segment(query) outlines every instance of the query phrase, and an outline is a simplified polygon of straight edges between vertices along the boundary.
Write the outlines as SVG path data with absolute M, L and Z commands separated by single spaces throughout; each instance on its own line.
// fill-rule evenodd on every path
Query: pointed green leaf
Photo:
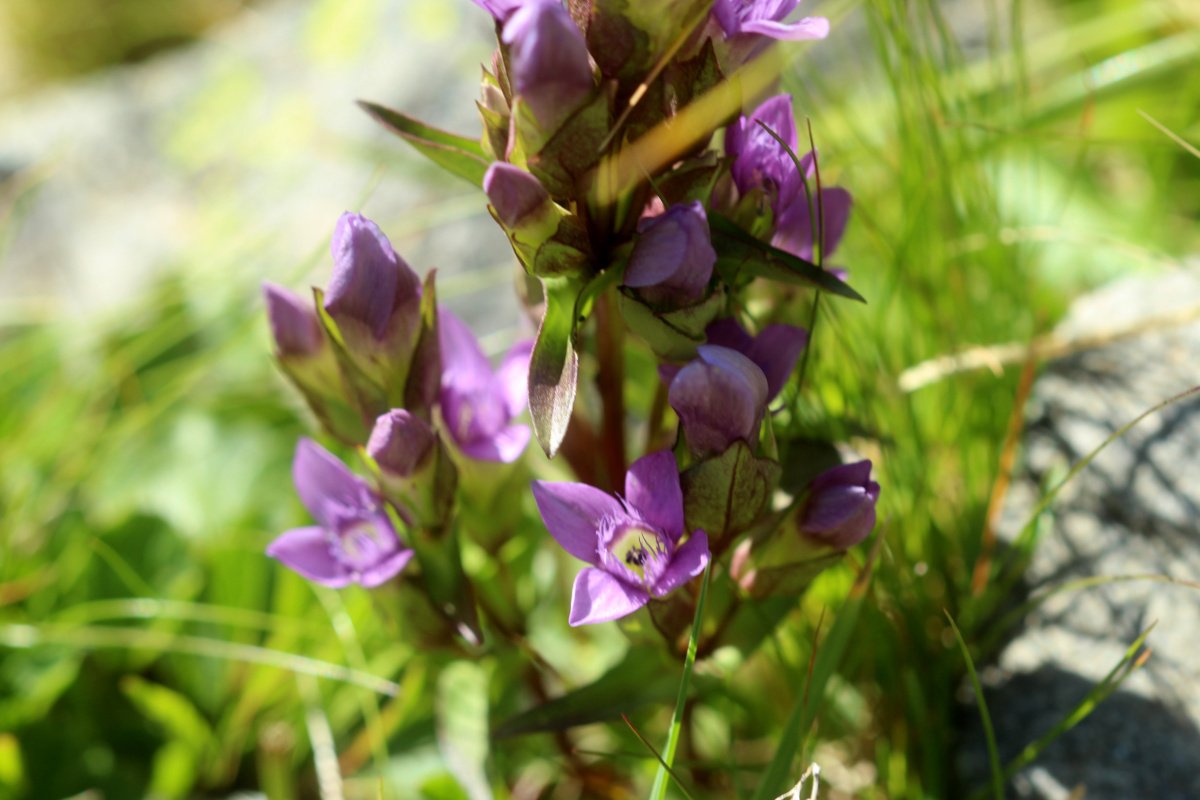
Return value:
M 553 457 L 564 439 L 572 412 L 576 392 L 578 372 L 578 357 L 573 343 L 574 311 L 580 288 L 578 281 L 557 281 L 546 278 L 543 282 L 546 307 L 531 357 L 528 380 L 530 410 L 534 431 L 539 443 L 549 457 Z
M 678 689 L 678 680 L 673 670 L 665 664 L 660 648 L 645 646 L 631 649 L 622 661 L 592 683 L 521 713 L 501 723 L 492 733 L 497 739 L 541 732 L 564 730 L 575 726 L 612 720 L 650 703 L 666 705 Z
M 420 305 L 420 324 L 416 346 L 404 389 L 403 403 L 397 404 L 415 413 L 427 414 L 437 400 L 441 372 L 435 280 L 436 270 L 431 269 L 425 278 Z
M 358 105 L 382 125 L 403 138 L 430 160 L 447 171 L 464 179 L 476 186 L 482 186 L 483 177 L 491 161 L 484 151 L 479 142 L 430 126 L 402 113 L 368 101 L 359 100 Z
M 718 267 L 729 281 L 730 274 L 745 271 L 755 276 L 792 284 L 814 286 L 830 293 L 865 303 L 865 298 L 830 272 L 756 238 L 722 215 L 710 213 L 708 219 L 714 247 L 718 253 Z

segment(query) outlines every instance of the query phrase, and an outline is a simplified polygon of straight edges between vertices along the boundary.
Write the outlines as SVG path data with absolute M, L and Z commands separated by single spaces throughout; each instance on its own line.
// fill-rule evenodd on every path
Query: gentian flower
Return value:
M 339 219 L 331 243 L 334 271 L 324 298 L 324 308 L 336 323 L 351 356 L 359 366 L 383 385 L 387 386 L 395 375 L 406 375 L 419 328 L 420 280 L 414 271 L 396 254 L 389 241 L 376 224 L 362 215 L 346 212 Z
M 625 285 L 639 290 L 639 295 L 651 304 L 681 307 L 693 304 L 704 297 L 717 259 L 716 253 L 712 246 L 706 213 L 700 201 L 672 206 L 661 214 L 641 220 L 638 226 L 639 234 L 632 250 L 624 276 Z
M 701 457 L 722 453 L 739 439 L 755 444 L 768 397 L 768 383 L 763 371 L 746 356 L 732 349 L 711 345 L 701 345 L 698 349 L 698 358 L 683 367 L 671 382 L 668 391 L 668 401 L 679 417 L 689 449 Z
M 327 344 L 311 300 L 274 283 L 264 282 L 262 286 L 270 328 L 277 356 L 283 358 L 316 356 Z
M 380 499 L 366 483 L 354 475 L 335 457 L 312 440 L 302 439 L 298 444 L 293 463 L 293 479 L 301 501 L 319 524 L 285 531 L 267 547 L 267 554 L 304 577 L 322 585 L 338 588 L 354 583 L 367 587 L 378 586 L 395 576 L 411 559 L 414 552 L 401 543 Z
M 708 344 L 733 349 L 745 356 L 761 369 L 767 382 L 767 403 L 775 398 L 786 383 L 808 341 L 808 333 L 804 328 L 785 324 L 771 324 L 764 327 L 757 336 L 751 336 L 731 317 L 711 323 L 706 330 Z
M 494 162 L 486 171 L 483 182 L 483 188 L 490 202 L 501 222 L 506 228 L 515 228 L 530 216 L 551 202 L 549 194 L 536 177 L 523 169 L 505 162 Z
M 440 308 L 438 318 L 439 340 L 442 369 L 440 407 L 451 437 L 463 453 L 473 459 L 508 463 L 516 460 L 524 450 L 531 436 L 529 426 L 511 422 L 527 405 L 527 378 L 532 342 L 526 339 L 511 348 L 494 374 L 474 335 L 458 317 L 444 308 Z
M 553 129 L 591 93 L 594 87 L 593 72 L 583 34 L 559 0 L 523 0 L 508 14 L 501 36 L 503 43 L 509 46 L 511 73 L 514 90 L 530 108 L 539 122 L 547 129 Z
M 428 422 L 404 409 L 395 409 L 377 418 L 366 447 L 367 453 L 378 465 L 384 474 L 400 477 L 409 477 L 423 464 L 436 443 L 436 434 Z
M 742 195 L 756 188 L 765 189 L 777 214 L 804 193 L 794 164 L 784 147 L 764 129 L 763 124 L 776 134 L 795 152 L 799 145 L 791 97 L 787 93 L 768 98 L 754 110 L 750 116 L 741 116 L 725 129 L 725 153 L 732 159 L 731 176 Z
M 873 528 L 876 520 L 876 505 L 880 492 L 880 485 L 870 479 L 872 461 L 864 460 L 854 463 L 841 465 L 825 471 L 811 481 L 797 516 L 797 525 L 802 536 L 844 551 L 866 538 Z
M 712 13 L 727 38 L 744 37 L 751 49 L 745 58 L 752 57 L 768 43 L 764 40 L 808 40 L 825 38 L 829 32 L 829 21 L 822 17 L 805 17 L 791 23 L 783 21 L 799 6 L 799 0 L 716 0 L 713 6 Z
M 840 187 L 822 187 L 818 201 L 815 188 L 816 154 L 810 151 L 799 157 L 801 173 L 786 149 L 756 121 L 761 121 L 781 138 L 793 153 L 797 152 L 798 141 L 790 95 L 783 94 L 765 100 L 749 117 L 743 116 L 726 128 L 725 151 L 732 158 L 731 177 L 742 194 L 761 187 L 770 198 L 775 216 L 775 230 L 771 244 L 810 262 L 814 258 L 813 233 L 815 227 L 811 214 L 819 212 L 824 225 L 824 257 L 832 254 L 844 233 L 852 203 L 850 193 Z M 810 204 L 809 192 L 804 189 L 807 182 L 813 196 Z
M 674 456 L 668 451 L 658 451 L 635 461 L 626 474 L 624 498 L 615 497 L 587 484 L 534 481 L 531 488 L 547 530 L 568 553 L 589 564 L 575 578 L 568 624 L 573 626 L 609 621 L 631 614 L 654 598 L 661 598 L 703 571 L 710 558 L 707 535 L 698 529 L 681 544 L 685 532 L 682 493 Z

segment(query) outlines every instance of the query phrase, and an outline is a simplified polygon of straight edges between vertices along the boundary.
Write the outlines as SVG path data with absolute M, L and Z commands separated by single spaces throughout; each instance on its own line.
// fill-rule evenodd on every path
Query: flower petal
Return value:
M 299 496 L 306 509 L 324 528 L 333 529 L 337 527 L 337 520 L 333 512 L 338 508 L 363 509 L 374 505 L 369 488 L 359 479 L 338 459 L 311 439 L 303 438 L 298 443 L 293 462 L 293 479 Z
M 515 344 L 504 357 L 495 375 L 496 390 L 501 396 L 510 416 L 515 417 L 524 412 L 528 403 L 528 377 L 529 365 L 534 340 L 526 339 Z
M 804 328 L 785 324 L 772 324 L 763 328 L 745 353 L 754 362 L 762 369 L 768 384 L 768 402 L 776 397 L 786 383 L 808 341 L 808 332 Z
M 792 41 L 822 39 L 828 36 L 830 29 L 829 20 L 823 17 L 806 17 L 792 23 L 778 22 L 766 19 L 743 22 L 740 27 L 740 33 L 760 34 L 778 40 L 788 40 Z
M 267 546 L 266 555 L 276 559 L 293 571 L 308 579 L 328 587 L 341 588 L 352 583 L 351 576 L 333 556 L 330 549 L 329 536 L 324 529 L 315 526 L 287 530 Z
M 567 552 L 579 559 L 592 564 L 598 563 L 598 529 L 600 521 L 607 516 L 624 515 L 626 511 L 616 498 L 594 487 L 582 483 L 533 481 L 532 490 L 540 513 L 549 532 Z
M 442 366 L 442 386 L 453 386 L 462 390 L 475 389 L 486 386 L 492 379 L 491 367 L 470 328 L 455 314 L 441 305 L 438 312 L 438 324 L 440 355 Z
M 676 550 L 669 564 L 655 583 L 652 590 L 656 597 L 664 596 L 701 573 L 708 564 L 710 553 L 707 535 L 703 530 L 696 530 L 685 543 Z
M 519 458 L 524 451 L 531 437 L 531 429 L 525 425 L 511 425 L 489 438 L 483 438 L 459 444 L 459 449 L 470 458 L 477 460 L 511 463 Z
M 573 588 L 569 624 L 573 626 L 611 621 L 634 612 L 649 602 L 649 595 L 642 589 L 627 584 L 604 570 L 591 567 L 583 569 L 577 576 Z
M 369 588 L 378 586 L 388 581 L 404 568 L 414 555 L 414 551 L 406 548 L 402 548 L 392 555 L 370 568 L 362 572 L 358 581 L 362 586 Z
M 684 528 L 683 500 L 678 469 L 673 455 L 668 449 L 643 456 L 628 469 L 625 482 L 625 499 L 644 519 L 657 527 L 676 542 L 682 535 Z

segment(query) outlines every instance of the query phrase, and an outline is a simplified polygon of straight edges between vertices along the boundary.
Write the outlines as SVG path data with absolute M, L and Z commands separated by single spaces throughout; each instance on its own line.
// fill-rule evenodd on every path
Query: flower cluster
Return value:
M 338 220 L 332 239 L 333 274 L 326 290 L 314 290 L 315 304 L 278 285 L 267 283 L 263 288 L 277 360 L 329 433 L 347 444 L 363 447 L 377 478 L 377 489 L 352 474 L 342 462 L 315 442 L 305 439 L 298 444 L 293 465 L 294 480 L 301 501 L 320 525 L 287 531 L 269 546 L 267 553 L 305 577 L 328 586 L 376 586 L 397 574 L 414 554 L 400 539 L 388 507 L 406 525 L 435 531 L 446 524 L 455 484 L 453 456 L 507 463 L 519 458 L 530 438 L 529 426 L 513 422 L 524 409 L 530 342 L 517 343 L 494 373 L 473 334 L 451 311 L 435 306 L 432 274 L 424 286 L 376 224 L 362 215 L 347 212 Z
M 329 585 L 376 585 L 397 573 L 412 556 L 397 531 L 440 531 L 468 499 L 455 483 L 455 460 L 515 461 L 533 437 L 551 458 L 561 453 L 580 481 L 532 482 L 532 493 L 546 531 L 567 553 L 588 564 L 574 579 L 569 624 L 609 622 L 649 606 L 656 623 L 670 636 L 669 606 L 690 601 L 680 589 L 707 569 L 732 569 L 726 556 L 737 546 L 739 570 L 759 552 L 775 551 L 772 582 L 739 581 L 750 598 L 798 584 L 787 576 L 812 575 L 812 554 L 838 553 L 862 541 L 873 529 L 878 492 L 869 460 L 830 468 L 784 493 L 782 456 L 803 434 L 789 409 L 797 392 L 783 393 L 809 343 L 809 331 L 777 320 L 786 314 L 763 283 L 776 280 L 802 290 L 861 300 L 840 271 L 826 266 L 850 220 L 851 194 L 821 182 L 816 150 L 801 153 L 790 96 L 769 96 L 744 116 L 734 108 L 675 136 L 684 109 L 779 41 L 816 40 L 829 34 L 827 19 L 794 15 L 799 0 L 657 0 L 563 3 L 558 0 L 474 0 L 495 19 L 498 46 L 481 86 L 482 135 L 478 141 L 437 130 L 397 112 L 368 105 L 372 114 L 443 167 L 480 187 L 530 286 L 529 311 L 540 323 L 535 341 L 517 344 L 494 373 L 466 324 L 434 303 L 432 278 L 422 283 L 369 219 L 345 214 L 333 236 L 334 275 L 314 307 L 276 286 L 265 289 L 280 364 L 331 436 L 365 449 L 375 480 L 370 485 L 307 439 L 297 448 L 296 488 L 320 527 L 289 530 L 268 551 L 304 576 Z M 646 405 L 647 450 L 628 467 L 623 352 L 626 331 L 655 357 L 661 382 L 657 400 Z M 594 377 L 596 403 L 576 408 L 580 382 Z M 508 518 L 497 505 L 520 506 L 512 497 L 499 497 L 486 514 Z M 532 427 L 513 422 L 528 404 Z

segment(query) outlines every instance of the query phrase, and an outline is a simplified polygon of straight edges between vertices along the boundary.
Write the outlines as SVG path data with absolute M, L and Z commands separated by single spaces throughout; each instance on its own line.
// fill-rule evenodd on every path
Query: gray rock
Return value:
M 1027 616 L 986 674 L 985 691 L 1004 762 L 1058 724 L 1120 660 L 1125 650 L 1150 623 L 1158 622 L 1148 641 L 1150 661 L 1080 725 L 1062 736 L 1009 785 L 1010 796 L 1060 800 L 1082 786 L 1089 800 L 1140 798 L 1191 800 L 1200 797 L 1200 589 L 1142 578 L 1056 593 Z M 1200 581 L 1200 397 L 1191 397 L 1153 414 L 1108 447 L 1064 489 L 1048 515 L 1025 579 L 1031 592 L 1091 577 L 1159 575 L 1186 581 Z M 1156 404 L 1200 383 L 1200 321 L 1148 331 L 1055 361 L 1038 377 L 1028 409 L 1023 474 L 1013 485 L 1000 526 L 1001 539 L 1011 544 L 1022 530 L 1044 488 L 1058 483 L 1070 468 L 1123 425 Z M 1125 279 L 1078 301 L 1057 332 L 1067 340 L 1099 335 L 1200 307 L 1200 269 Z M 978 717 L 971 711 L 959 768 L 968 787 L 986 783 L 988 766 Z
M 471 3 L 399 0 L 387 3 L 275 3 L 256 6 L 193 46 L 6 101 L 0 111 L 0 206 L 14 212 L 0 218 L 0 284 L 5 286 L 0 318 L 85 318 L 122 309 L 141 288 L 169 270 L 186 273 L 192 295 L 202 299 L 223 291 L 257 304 L 257 283 L 265 278 L 295 286 L 324 285 L 329 274 L 328 241 L 337 217 L 345 209 L 360 210 L 378 221 L 401 253 L 419 273 L 436 266 L 447 284 L 447 301 L 485 331 L 510 333 L 519 320 L 511 286 L 515 262 L 505 237 L 488 216 L 483 192 L 441 172 L 358 110 L 354 99 L 368 98 L 473 137 L 481 129 L 475 105 L 480 64 L 489 61 L 494 44 L 491 17 Z

